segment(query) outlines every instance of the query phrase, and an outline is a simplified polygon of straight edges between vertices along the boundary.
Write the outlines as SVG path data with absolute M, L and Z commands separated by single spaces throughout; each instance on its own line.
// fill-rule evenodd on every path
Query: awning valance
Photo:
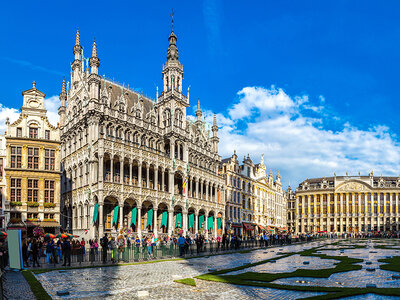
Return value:
M 153 226 L 153 209 L 149 209 L 147 213 L 147 220 L 146 227 L 151 226 Z
M 137 207 L 135 207 L 132 209 L 131 220 L 131 225 L 133 224 L 135 227 L 137 223 Z
M 117 225 L 118 221 L 118 216 L 119 206 L 117 206 L 119 205 L 115 206 L 114 211 L 113 220 L 112 224 L 115 225 Z
M 254 230 L 254 225 L 250 223 L 247 223 L 243 222 L 243 225 L 244 229 L 249 230 Z
M 264 226 L 260 225 L 258 225 L 258 228 L 261 230 L 265 231 L 266 229 Z
M 161 227 L 165 226 L 163 227 L 167 228 L 168 216 L 168 212 L 166 211 L 165 210 L 162 214 Z

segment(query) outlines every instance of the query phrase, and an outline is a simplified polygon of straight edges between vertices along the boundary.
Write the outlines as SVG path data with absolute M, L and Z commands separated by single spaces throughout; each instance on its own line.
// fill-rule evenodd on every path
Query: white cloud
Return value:
M 56 126 L 59 121 L 58 108 L 60 107 L 60 103 L 59 96 L 55 95 L 45 99 L 45 107 L 47 110 L 47 116 L 49 121 L 52 125 Z
M 10 123 L 11 123 L 17 120 L 19 116 L 19 110 L 14 108 L 5 107 L 1 102 L 0 105 L 0 133 L 3 135 L 6 129 L 6 125 L 5 125 L 7 117 L 9 118 Z
M 267 89 L 259 87 L 247 87 L 238 92 L 239 101 L 233 104 L 220 119 L 224 121 L 219 124 L 220 150 L 221 157 L 227 157 L 232 155 L 234 148 L 241 155 L 250 154 L 255 162 L 259 161 L 261 153 L 265 154 L 264 160 L 268 168 L 273 169 L 275 175 L 279 169 L 285 184 L 291 182 L 293 187 L 306 178 L 332 176 L 335 171 L 339 175 L 344 175 L 348 170 L 350 174 L 357 175 L 359 170 L 365 175 L 374 170 L 375 174 L 391 175 L 398 176 L 400 167 L 400 144 L 387 126 L 377 125 L 366 130 L 361 130 L 353 124 L 345 123 L 340 130 L 333 131 L 326 128 L 324 122 L 330 119 L 338 122 L 339 118 L 324 111 L 324 105 L 327 100 L 322 96 L 318 97 L 318 106 L 311 104 L 307 96 L 291 97 L 282 90 L 274 87 Z M 307 115 L 312 112 L 312 117 Z

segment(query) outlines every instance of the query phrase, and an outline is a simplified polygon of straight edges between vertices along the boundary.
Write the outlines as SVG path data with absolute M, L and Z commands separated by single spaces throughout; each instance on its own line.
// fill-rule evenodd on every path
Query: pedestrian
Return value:
M 24 240 L 22 246 L 22 254 L 24 267 L 31 267 L 29 266 L 28 255 L 28 251 L 32 250 L 31 249 L 31 247 L 30 243 L 28 246 L 28 241 L 26 240 Z
M 68 266 L 71 266 L 71 245 L 69 240 L 67 239 L 69 238 L 65 238 L 63 243 L 62 246 L 64 253 L 64 261 L 62 266 L 66 266 L 66 265 L 68 261 Z
M 179 251 L 181 258 L 184 254 L 184 252 L 186 240 L 181 234 L 178 240 L 179 247 Z
M 34 268 L 36 264 L 37 267 L 40 267 L 38 260 L 38 252 L 39 254 L 38 243 L 37 244 L 36 239 L 33 239 L 33 241 L 31 245 L 32 253 L 33 262 L 33 266 Z
M 107 256 L 108 242 L 107 234 L 105 234 L 103 238 L 102 238 L 100 242 L 101 242 L 102 250 L 102 260 L 104 264 L 107 260 Z

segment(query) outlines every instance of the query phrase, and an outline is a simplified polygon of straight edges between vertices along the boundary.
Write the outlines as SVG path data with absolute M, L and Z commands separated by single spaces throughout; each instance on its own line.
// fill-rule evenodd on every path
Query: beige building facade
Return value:
M 59 128 L 50 124 L 47 118 L 44 103 L 45 94 L 38 90 L 33 82 L 33 88 L 23 92 L 23 103 L 19 118 L 11 124 L 7 119 L 7 129 L 5 134 L 6 144 L 6 160 L 5 175 L 6 181 L 5 202 L 5 209 L 9 215 L 9 225 L 23 223 L 29 227 L 40 225 L 50 232 L 55 232 L 59 231 L 60 209 L 60 156 L 59 149 L 60 145 Z
M 201 233 L 211 237 L 223 233 L 225 216 L 224 181 L 217 171 L 221 160 L 218 151 L 218 127 L 215 117 L 211 132 L 207 131 L 202 118 L 202 112 L 198 101 L 195 121 L 190 121 L 186 116 L 186 110 L 190 105 L 188 88 L 187 95 L 183 94 L 183 68 L 179 60 L 176 35 L 172 31 L 168 39 L 167 59 L 162 69 L 163 86 L 160 93 L 157 89 L 155 101 L 128 87 L 97 75 L 101 60 L 97 55 L 97 44 L 93 43 L 92 54 L 86 67 L 78 31 L 73 51 L 75 58 L 71 66 L 71 87 L 64 82 L 60 96 L 61 104 L 59 111 L 61 128 L 63 177 L 62 190 L 62 202 L 63 226 L 84 237 L 102 237 L 105 233 L 116 234 L 122 230 L 141 236 L 151 234 L 163 236 L 181 232 L 191 234 Z
M 368 232 L 379 231 L 377 232 L 399 230 L 399 223 L 400 213 L 399 209 L 400 195 L 400 177 L 396 177 L 374 176 L 372 172 L 369 176 L 338 176 L 322 178 L 307 179 L 300 184 L 296 190 L 296 210 L 294 222 L 296 233 L 311 233 L 320 232 L 343 233 Z
M 223 159 L 220 168 L 220 172 L 224 177 L 226 185 L 226 223 L 232 234 L 243 235 L 253 235 L 264 232 L 274 232 L 286 230 L 286 199 L 283 193 L 281 181 L 281 177 L 278 173 L 274 182 L 272 171 L 267 175 L 263 157 L 262 155 L 260 164 L 254 164 L 249 156 L 245 157 L 241 166 L 235 151 L 231 158 Z

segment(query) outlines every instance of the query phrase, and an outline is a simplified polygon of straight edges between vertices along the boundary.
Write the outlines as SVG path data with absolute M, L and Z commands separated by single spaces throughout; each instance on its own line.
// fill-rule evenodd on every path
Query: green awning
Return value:
M 119 224 L 118 223 L 118 216 L 119 206 L 117 205 L 114 209 L 114 213 L 113 220 L 112 224 L 115 225 Z
M 97 202 L 94 206 L 93 222 L 94 223 L 98 222 L 97 221 L 98 215 L 99 204 Z
M 206 229 L 212 229 L 213 227 L 214 217 L 213 216 L 209 216 L 208 219 L 208 228 Z
M 166 211 L 165 210 L 162 214 L 161 227 L 165 226 L 163 227 L 167 228 L 168 218 L 168 212 Z
M 182 215 L 183 214 L 180 213 L 176 214 L 176 224 L 175 228 L 179 227 L 182 228 Z
M 188 217 L 188 228 L 191 229 L 189 228 L 194 228 L 194 222 L 195 224 L 194 218 L 194 214 L 190 214 Z
M 151 210 L 148 210 L 147 215 L 147 222 L 146 227 L 151 226 L 153 226 L 153 209 L 149 209 Z
M 217 219 L 217 229 L 221 229 L 222 227 L 222 221 L 220 217 L 218 218 Z
M 204 215 L 200 215 L 199 218 L 199 223 L 198 226 L 200 230 L 203 226 L 204 228 L 204 219 L 205 221 Z
M 136 226 L 137 222 L 137 207 L 134 207 L 132 210 L 131 219 L 131 223 L 129 224 Z

